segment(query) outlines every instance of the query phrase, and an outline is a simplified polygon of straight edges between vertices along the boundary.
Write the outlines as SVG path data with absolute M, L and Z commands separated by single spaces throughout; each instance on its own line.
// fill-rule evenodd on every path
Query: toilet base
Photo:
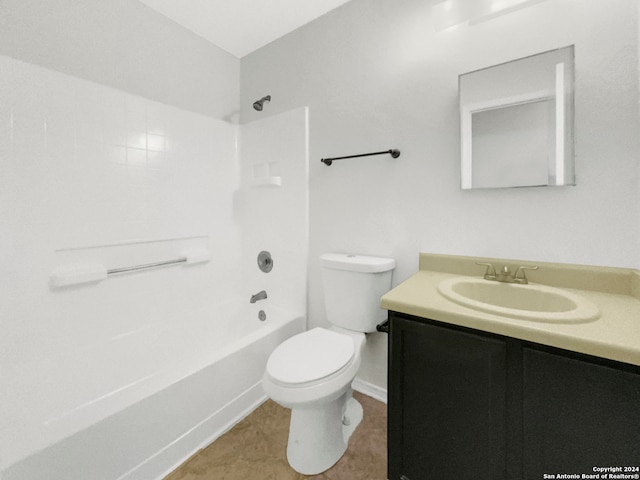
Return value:
M 335 465 L 345 452 L 350 437 L 363 418 L 363 409 L 359 402 L 352 397 L 352 391 L 350 387 L 347 392 L 331 402 L 303 406 L 292 409 L 287 450 L 287 458 L 291 467 L 300 473 L 307 475 L 319 474 Z

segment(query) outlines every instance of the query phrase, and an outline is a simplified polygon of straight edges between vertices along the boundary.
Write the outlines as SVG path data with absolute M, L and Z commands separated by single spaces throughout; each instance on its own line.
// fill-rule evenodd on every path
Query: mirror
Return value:
M 574 97 L 573 93 L 574 77 L 574 47 L 570 46 L 464 74 L 459 76 L 459 92 L 461 127 L 461 184 L 463 189 L 574 185 L 573 125 Z

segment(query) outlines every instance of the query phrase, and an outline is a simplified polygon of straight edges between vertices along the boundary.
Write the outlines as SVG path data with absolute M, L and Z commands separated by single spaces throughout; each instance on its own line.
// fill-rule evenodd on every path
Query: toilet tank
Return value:
M 346 329 L 361 332 L 374 332 L 378 324 L 386 319 L 387 311 L 380 308 L 380 297 L 390 290 L 391 286 L 392 271 L 395 267 L 395 259 L 359 255 L 328 253 L 320 256 L 320 264 L 322 268 L 322 277 L 327 318 L 332 324 Z

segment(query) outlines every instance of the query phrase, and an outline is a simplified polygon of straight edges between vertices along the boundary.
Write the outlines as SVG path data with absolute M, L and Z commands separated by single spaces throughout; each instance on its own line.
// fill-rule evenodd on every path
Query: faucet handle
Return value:
M 495 280 L 497 277 L 495 268 L 491 263 L 476 261 L 475 263 L 476 265 L 485 266 L 487 267 L 484 276 L 485 279 Z
M 527 270 L 537 270 L 540 268 L 537 266 L 519 266 L 516 271 L 514 276 L 514 280 L 518 283 L 527 284 L 528 282 L 524 271 Z

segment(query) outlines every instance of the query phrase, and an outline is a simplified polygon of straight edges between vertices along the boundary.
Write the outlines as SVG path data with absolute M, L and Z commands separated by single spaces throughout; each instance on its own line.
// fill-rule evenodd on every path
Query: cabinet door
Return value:
M 640 460 L 640 369 L 629 366 L 626 370 L 610 362 L 593 360 L 587 356 L 559 354 L 542 348 L 525 346 L 523 353 L 523 378 L 524 400 L 523 424 L 524 479 L 540 479 L 545 474 L 593 474 L 594 466 L 639 466 Z
M 453 328 L 393 314 L 390 324 L 389 381 L 389 480 L 456 480 L 470 478 L 477 480 L 497 480 L 506 478 L 506 342 L 500 338 L 475 334 L 465 329 Z

